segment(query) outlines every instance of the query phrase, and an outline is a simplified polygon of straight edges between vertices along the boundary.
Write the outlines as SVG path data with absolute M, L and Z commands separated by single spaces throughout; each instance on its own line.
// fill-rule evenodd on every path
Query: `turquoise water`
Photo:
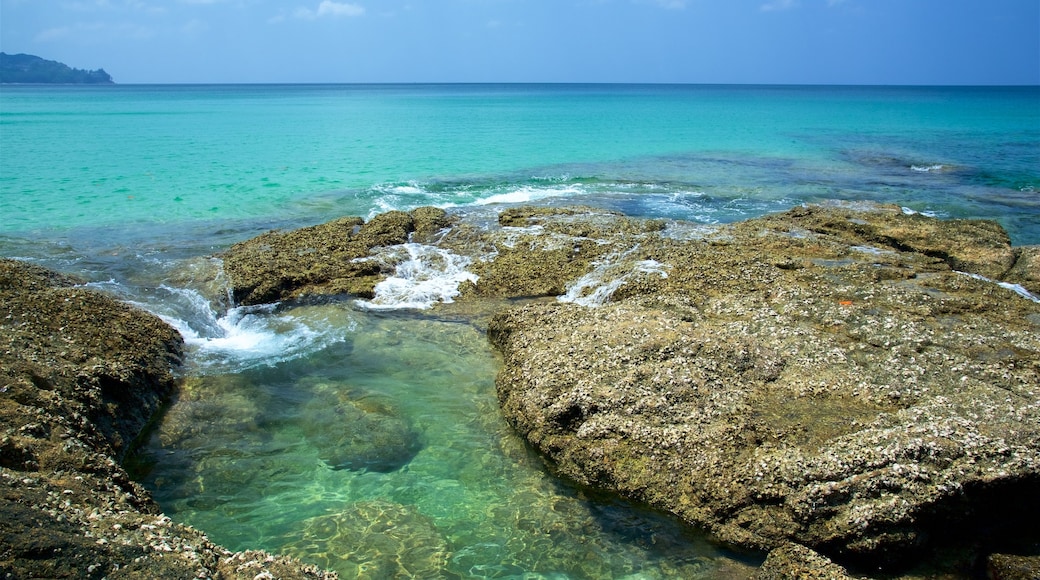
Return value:
M 641 211 L 707 220 L 731 220 L 817 198 L 877 199 L 944 214 L 1000 219 L 1020 244 L 1040 242 L 1036 192 L 1040 182 L 1040 88 L 858 88 L 682 86 L 463 85 L 335 86 L 139 86 L 92 88 L 4 87 L 0 99 L 3 154 L 0 181 L 4 215 L 1 232 L 14 234 L 131 223 L 147 226 L 226 220 L 313 221 L 344 213 L 365 215 L 380 209 L 428 204 L 465 205 L 488 200 L 553 197 L 603 198 Z
M 189 348 L 182 392 L 132 466 L 171 517 L 198 527 L 226 546 L 286 552 L 351 575 L 393 577 L 405 569 L 461 578 L 741 577 L 761 556 L 731 554 L 666 517 L 610 498 L 595 496 L 560 481 L 512 434 L 497 412 L 493 381 L 498 362 L 481 332 L 487 313 L 444 306 L 422 311 L 391 302 L 374 311 L 348 299 L 242 308 L 228 303 L 216 251 L 264 231 L 429 204 L 489 215 L 512 203 L 592 204 L 640 215 L 718 224 L 823 199 L 882 201 L 941 216 L 996 219 L 1018 244 L 1040 243 L 1040 88 L 973 88 L 492 85 L 255 86 L 3 87 L 0 91 L 0 253 L 84 276 L 94 285 L 163 316 L 184 334 Z

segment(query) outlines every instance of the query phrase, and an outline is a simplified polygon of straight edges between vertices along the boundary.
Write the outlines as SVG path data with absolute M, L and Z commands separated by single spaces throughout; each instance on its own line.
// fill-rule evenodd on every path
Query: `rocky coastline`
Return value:
M 233 553 L 210 542 L 202 532 L 172 522 L 120 465 L 123 458 L 177 387 L 171 369 L 178 364 L 183 350 L 180 335 L 157 317 L 126 305 L 105 294 L 83 287 L 81 281 L 16 260 L 0 260 L 0 527 L 0 578 L 107 578 L 111 579 L 202 578 L 332 578 L 336 576 L 295 560 L 258 552 Z
M 735 224 L 715 226 L 639 219 L 588 207 L 524 207 L 507 209 L 490 218 L 428 208 L 382 214 L 366 221 L 353 216 L 290 232 L 275 231 L 235 245 L 220 255 L 233 299 L 243 305 L 347 294 L 371 299 L 402 258 L 383 249 L 407 243 L 431 244 L 468 259 L 473 279 L 462 283 L 454 303 L 438 307 L 479 316 L 504 363 L 496 382 L 502 413 L 559 476 L 646 503 L 711 532 L 722 543 L 769 553 L 757 578 L 852 577 L 1034 578 L 1040 560 L 1040 338 L 1040 247 L 1014 247 L 996 222 L 936 219 L 891 206 L 838 203 L 803 207 Z M 180 337 L 160 320 L 76 285 L 76 281 L 23 263 L 0 260 L 3 350 L 0 534 L 0 571 L 15 577 L 72 577 L 89 565 L 88 577 L 325 577 L 316 569 L 261 553 L 233 554 L 209 542 L 200 532 L 171 523 L 118 463 L 176 386 L 170 370 L 180 357 Z
M 476 280 L 462 283 L 454 308 L 490 301 L 499 305 L 487 324 L 490 341 L 505 357 L 497 385 L 503 415 L 561 477 L 651 504 L 710 531 L 724 543 L 770 552 L 760 577 L 798 577 L 799 570 L 895 575 L 936 564 L 953 577 L 969 577 L 990 565 L 993 577 L 1028 577 L 1037 566 L 1040 464 L 1040 247 L 1014 247 L 996 222 L 936 219 L 892 206 L 838 203 L 804 207 L 731 225 L 709 226 L 636 219 L 591 207 L 521 207 L 501 211 L 495 223 L 418 209 L 428 227 L 419 231 L 417 216 L 393 211 L 395 244 L 421 239 L 471 259 Z M 272 232 L 259 246 L 247 241 L 223 255 L 228 272 L 243 271 L 262 253 L 267 263 L 305 259 L 302 276 L 280 274 L 279 296 L 297 298 L 347 290 L 368 298 L 396 264 L 358 257 L 387 241 L 362 234 L 370 225 L 357 221 L 325 225 L 343 230 L 332 246 L 313 234 L 300 246 L 298 232 Z M 329 270 L 323 258 L 352 246 L 352 269 Z M 1008 557 L 1033 563 L 1025 576 L 999 571 Z
M 561 475 L 592 487 L 612 490 L 671 512 L 734 545 L 773 551 L 765 568 L 809 562 L 808 570 L 837 563 L 858 573 L 900 573 L 951 550 L 964 560 L 951 566 L 966 577 L 986 563 L 986 550 L 1020 549 L 1035 557 L 1040 473 L 1040 306 L 1035 299 L 1036 283 L 1018 263 L 1036 248 L 1012 249 L 1002 229 L 990 222 L 938 220 L 888 207 L 808 207 L 674 239 L 653 234 L 620 243 L 598 267 L 623 280 L 601 301 L 602 282 L 590 283 L 570 302 L 534 303 L 497 314 L 488 334 L 506 361 L 496 383 L 504 415 Z M 532 217 L 549 229 L 570 220 L 553 216 Z

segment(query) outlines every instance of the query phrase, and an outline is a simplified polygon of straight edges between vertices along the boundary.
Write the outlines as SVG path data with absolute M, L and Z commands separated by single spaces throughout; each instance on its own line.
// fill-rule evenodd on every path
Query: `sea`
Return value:
M 589 205 L 640 216 L 716 225 L 831 200 L 886 203 L 942 218 L 979 218 L 999 221 L 1016 245 L 1040 244 L 1040 87 L 962 87 L 489 84 L 395 85 L 153 85 L 0 87 L 0 254 L 78 275 L 91 286 L 161 316 L 181 332 L 187 344 L 181 393 L 127 464 L 168 515 L 234 550 L 260 548 L 338 570 L 346 577 L 545 578 L 742 578 L 764 555 L 733 550 L 662 513 L 561 479 L 512 432 L 498 411 L 494 381 L 500 361 L 488 344 L 480 316 L 443 312 L 460 272 L 421 272 L 424 282 L 441 278 L 438 291 L 384 296 L 377 307 L 348 298 L 247 307 L 230 303 L 220 275 L 220 251 L 263 232 L 428 205 L 467 215 L 491 216 L 516 204 Z M 379 446 L 340 462 L 329 455 L 369 444 L 367 436 L 405 453 L 383 458 Z

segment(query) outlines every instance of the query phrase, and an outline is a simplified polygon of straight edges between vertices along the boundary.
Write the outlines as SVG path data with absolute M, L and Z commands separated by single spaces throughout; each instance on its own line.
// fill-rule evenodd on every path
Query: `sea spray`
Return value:
M 187 365 L 193 372 L 203 374 L 238 372 L 257 366 L 270 366 L 318 351 L 332 344 L 346 339 L 356 325 L 352 320 L 342 320 L 343 316 L 333 316 L 326 312 L 316 316 L 311 312 L 317 307 L 309 306 L 286 308 L 279 303 L 250 306 L 238 306 L 222 309 L 196 289 L 162 285 L 153 292 L 154 299 L 149 301 L 129 300 L 133 304 L 154 313 L 180 332 L 188 349 Z M 341 304 L 330 308 L 345 309 Z
M 470 258 L 458 255 L 439 247 L 413 243 L 385 248 L 378 256 L 361 260 L 374 259 L 396 264 L 395 273 L 376 285 L 374 289 L 374 297 L 370 300 L 356 300 L 358 306 L 369 309 L 428 309 L 438 302 L 449 303 L 459 294 L 458 285 L 465 281 L 476 282 L 477 276 L 465 269 L 471 262 Z

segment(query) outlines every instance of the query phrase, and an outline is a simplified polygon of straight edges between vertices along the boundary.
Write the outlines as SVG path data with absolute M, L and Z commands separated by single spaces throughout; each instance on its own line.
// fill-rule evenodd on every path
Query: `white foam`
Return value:
M 211 301 L 195 289 L 163 286 L 156 289 L 164 294 L 160 303 L 131 302 L 136 305 L 152 312 L 176 329 L 184 339 L 190 362 L 201 372 L 235 372 L 261 365 L 272 365 L 306 355 L 343 339 L 342 328 L 324 324 L 319 320 L 308 321 L 288 314 L 277 314 L 279 304 L 235 307 L 223 311 L 216 309 Z
M 578 195 L 584 193 L 580 188 L 572 186 L 546 188 L 542 187 L 523 186 L 511 191 L 497 194 L 476 200 L 474 204 L 481 205 L 526 203 L 539 200 L 570 195 Z
M 937 212 L 925 211 L 921 211 L 919 212 L 907 207 L 901 207 L 901 210 L 904 215 L 916 215 L 920 214 L 926 217 L 930 217 L 934 218 L 938 216 Z
M 394 274 L 375 286 L 372 300 L 357 300 L 356 304 L 367 309 L 428 309 L 438 302 L 451 303 L 459 293 L 458 287 L 461 282 L 468 281 L 476 282 L 477 276 L 466 269 L 472 261 L 467 257 L 458 255 L 444 249 L 422 244 L 409 243 L 384 249 L 384 254 L 371 258 L 396 264 Z
M 941 171 L 945 167 L 941 164 L 935 164 L 931 165 L 925 166 L 912 165 L 910 169 L 913 171 L 926 173 L 936 171 Z
M 636 252 L 640 246 L 636 246 L 624 252 L 615 253 L 596 263 L 596 267 L 590 272 L 577 280 L 568 287 L 566 294 L 558 297 L 558 301 L 589 307 L 600 306 L 607 303 L 617 289 L 633 278 L 641 274 L 657 275 L 663 278 L 669 277 L 667 271 L 671 266 L 652 260 L 630 262 L 625 259 Z

